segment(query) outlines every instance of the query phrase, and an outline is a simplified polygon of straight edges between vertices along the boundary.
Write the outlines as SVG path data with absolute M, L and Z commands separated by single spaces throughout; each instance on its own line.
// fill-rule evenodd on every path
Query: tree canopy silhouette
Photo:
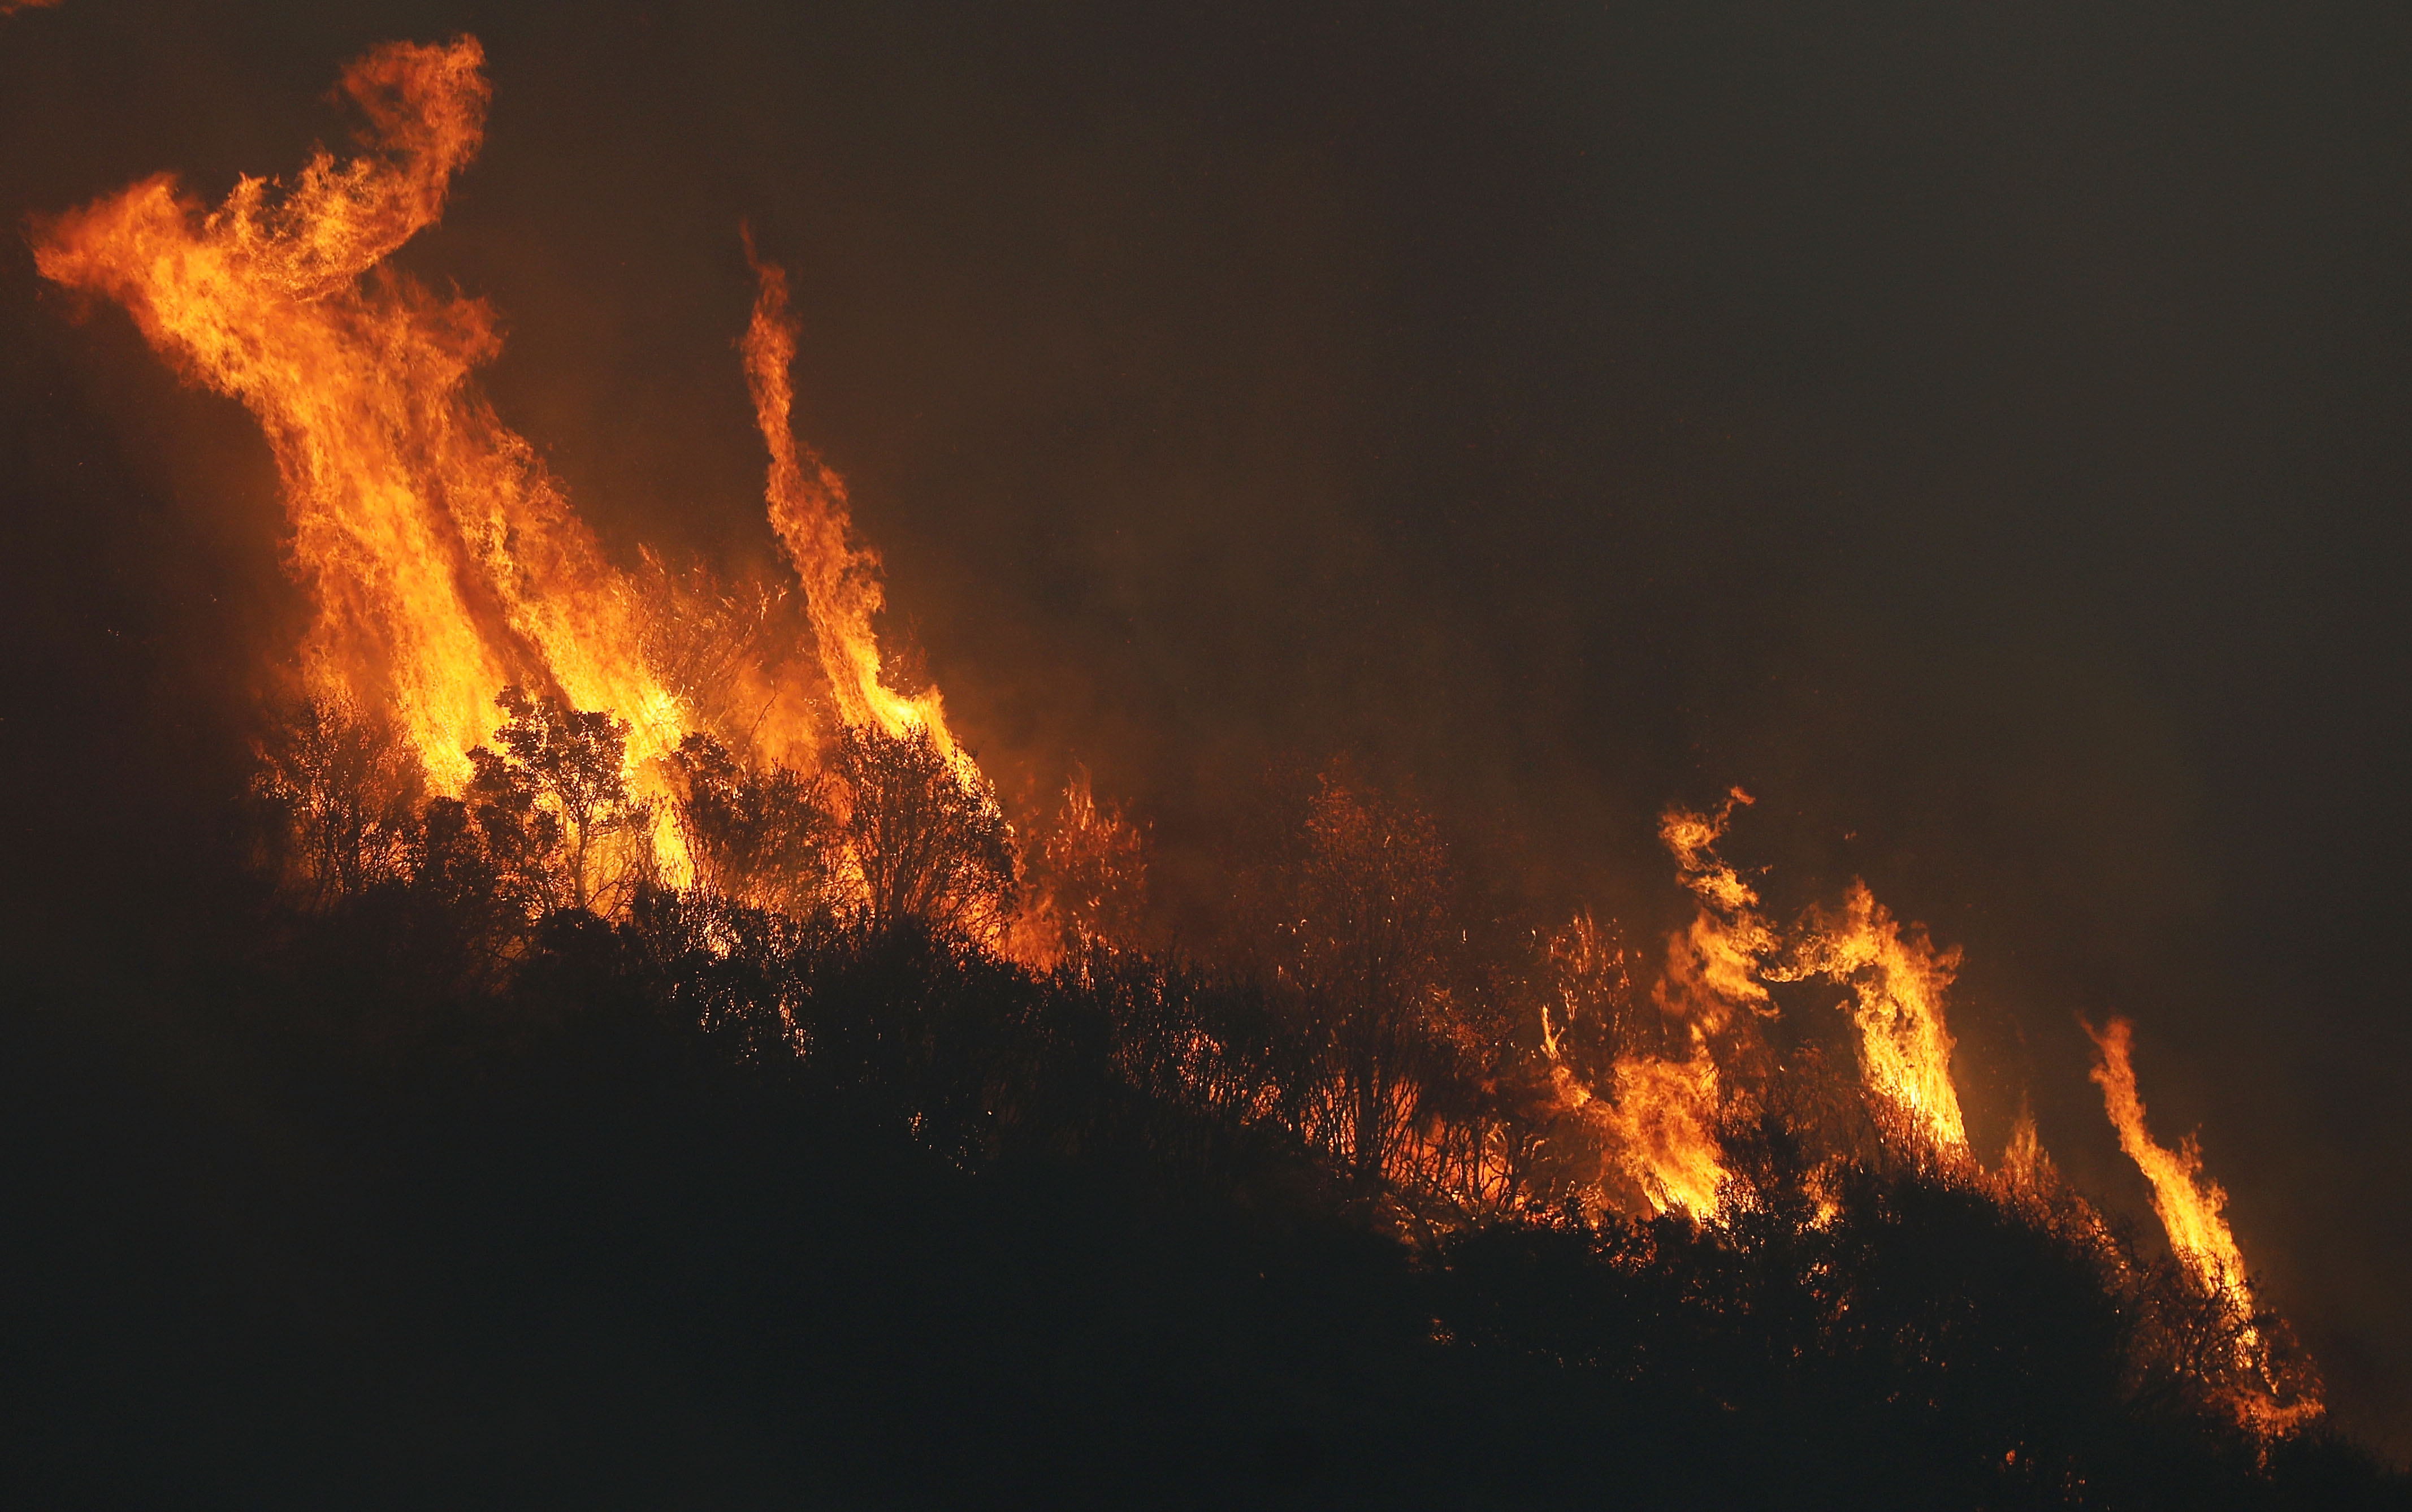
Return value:
M 677 815 L 699 886 L 734 901 L 802 917 L 826 911 L 833 903 L 839 828 L 830 809 L 827 785 L 780 765 L 748 766 L 713 736 L 698 731 L 685 736 L 670 759 L 677 791 Z
M 992 788 L 976 772 L 953 763 L 925 729 L 891 735 L 867 726 L 844 728 L 831 755 L 831 769 L 844 788 L 846 807 L 841 828 L 861 884 L 857 908 L 863 922 L 876 932 L 908 919 L 939 934 L 989 939 L 1004 927 L 1019 873 L 1011 831 Z
M 320 708 L 261 741 L 265 881 L 205 898 L 212 929 L 173 922 L 122 969 L 121 1015 L 7 1018 L 3 1151 L 28 1212 L 109 1213 L 110 1263 L 96 1270 L 74 1221 L 37 1222 L 4 1261 L 68 1331 L 25 1333 L 30 1367 L 69 1373 L 89 1355 L 169 1387 L 130 1410 L 144 1443 L 253 1445 L 219 1454 L 79 1455 L 95 1431 L 66 1392 L 31 1402 L 5 1475 L 147 1505 L 351 1502 L 364 1458 L 387 1465 L 396 1505 L 476 1500 L 508 1483 L 546 1495 L 776 1504 L 1501 1506 L 2405 1507 L 2405 1480 L 2321 1430 L 2259 1437 L 2227 1410 L 2239 1319 L 2065 1186 L 2039 1153 L 2001 1176 L 1924 1155 L 1806 1046 L 1776 1094 L 1739 1101 L 1718 1132 L 1731 1169 L 1714 1223 L 1592 1201 L 1601 1133 L 1546 1094 L 1554 1065 L 1596 1066 L 1643 1035 L 1614 931 L 1588 918 L 1471 928 L 1450 850 L 1429 814 L 1343 764 L 1301 785 L 1260 859 L 1246 946 L 1141 949 L 1099 932 L 1041 968 L 1000 953 L 1019 870 L 1006 817 L 927 738 L 853 731 L 810 778 L 694 738 L 667 765 L 692 884 L 645 865 L 654 815 L 625 788 L 624 727 L 518 691 L 463 798 L 419 799 L 375 729 Z M 1059 858 L 1049 896 L 1108 917 Z M 28 970 L 63 978 L 104 957 L 66 950 Z
M 604 712 L 574 710 L 555 695 L 508 686 L 495 699 L 507 718 L 494 733 L 494 745 L 473 748 L 468 803 L 514 892 L 533 907 L 610 908 L 623 905 L 651 867 L 650 828 L 653 807 L 630 791 L 625 773 L 628 725 Z

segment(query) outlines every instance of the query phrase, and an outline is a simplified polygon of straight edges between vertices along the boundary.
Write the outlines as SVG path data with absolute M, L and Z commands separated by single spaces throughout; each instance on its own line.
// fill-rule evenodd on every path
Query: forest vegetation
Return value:
M 1638 1183 L 1598 1201 L 1612 1136 L 1557 1094 L 1553 1066 L 1592 1066 L 1667 1034 L 1610 926 L 1473 915 L 1436 819 L 1343 760 L 1269 788 L 1267 823 L 1220 936 L 1175 942 L 1150 920 L 1146 835 L 1077 784 L 1026 832 L 928 738 L 849 729 L 820 773 L 752 764 L 704 735 L 676 748 L 668 800 L 636 795 L 619 721 L 513 688 L 461 795 L 435 797 L 395 733 L 358 709 L 306 701 L 276 714 L 214 883 L 153 917 L 113 920 L 116 950 L 25 962 L 50 1009 L 10 1015 L 8 1138 L 20 1211 L 71 1215 L 11 1249 L 12 1287 L 46 1299 L 18 1345 L 15 1470 L 60 1504 L 338 1505 L 2275 1507 L 2406 1505 L 2404 1477 L 2318 1426 L 2262 1435 L 2228 1411 L 2241 1326 L 2283 1342 L 2283 1323 L 2234 1312 L 2033 1159 L 2016 1179 L 1939 1160 L 1810 1045 L 1718 1130 L 1730 1164 L 1715 1222 L 1655 1209 Z

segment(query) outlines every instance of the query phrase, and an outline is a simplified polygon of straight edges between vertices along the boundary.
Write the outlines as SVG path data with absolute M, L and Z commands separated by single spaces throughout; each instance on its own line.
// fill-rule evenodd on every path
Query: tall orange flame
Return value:
M 1908 1117 L 1938 1153 L 1965 1154 L 1968 1138 L 1949 1067 L 1955 1042 L 1945 1028 L 1943 1006 L 1960 960 L 1957 949 L 1938 951 L 1916 925 L 1905 932 L 1863 883 L 1853 883 L 1840 918 L 1814 917 L 1788 967 L 1772 975 L 1777 980 L 1799 980 L 1814 976 L 1851 985 L 1853 1020 L 1860 1033 L 1862 1073 L 1869 1089 Z
M 303 652 L 305 678 L 319 692 L 393 709 L 438 785 L 456 788 L 469 774 L 463 753 L 493 729 L 494 693 L 510 682 L 549 687 L 579 708 L 605 710 L 630 723 L 639 755 L 667 751 L 684 730 L 683 712 L 644 665 L 628 593 L 528 444 L 502 424 L 469 375 L 500 350 L 493 311 L 479 300 L 441 297 L 380 262 L 440 215 L 450 180 L 478 151 L 489 97 L 478 42 L 464 37 L 448 45 L 386 45 L 346 67 L 340 88 L 369 120 L 362 156 L 340 163 L 321 149 L 289 188 L 245 176 L 219 208 L 206 212 L 164 173 L 51 223 L 37 251 L 45 277 L 123 303 L 154 348 L 204 385 L 244 403 L 263 427 L 278 462 L 293 531 L 292 563 L 315 589 L 317 615 Z
M 2138 1165 L 2151 1186 L 2154 1206 L 2177 1256 L 2212 1294 L 2246 1305 L 2250 1296 L 2243 1258 L 2223 1214 L 2227 1194 L 2203 1173 L 2197 1139 L 2189 1134 L 2174 1151 L 2155 1142 L 2145 1125 L 2145 1112 L 2131 1061 L 2132 1023 L 2115 1017 L 2101 1032 L 2086 1026 L 2100 1054 L 2090 1077 L 2103 1091 L 2107 1111 L 2124 1152 Z
M 1680 1061 L 1638 1057 L 1620 1058 L 1612 1067 L 1617 1102 L 1610 1122 L 1650 1200 L 1661 1211 L 1679 1211 L 1699 1221 L 1713 1218 L 1720 1211 L 1720 1191 L 1727 1175 L 1715 1124 L 1720 1109 L 1719 1080 L 1715 1061 L 1705 1046 L 1697 1044 L 1689 1059 Z
M 2324 1411 L 2316 1382 L 2285 1381 L 2273 1366 L 2271 1344 L 2257 1321 L 2257 1306 L 2242 1252 L 2224 1213 L 2227 1192 L 2204 1173 L 2197 1138 L 2189 1133 L 2173 1151 L 2151 1137 L 2131 1059 L 2133 1025 L 2115 1017 L 2100 1032 L 2084 1025 L 2099 1054 L 2090 1077 L 2103 1091 L 2107 1111 L 2124 1151 L 2145 1176 L 2174 1257 L 2229 1317 L 2239 1382 L 2228 1403 L 2241 1422 L 2264 1433 L 2283 1435 Z
M 886 684 L 874 620 L 884 603 L 877 553 L 854 539 L 846 484 L 793 431 L 791 370 L 797 336 L 784 270 L 758 257 L 749 229 L 744 237 L 748 260 L 758 277 L 758 293 L 742 353 L 758 423 L 772 457 L 767 487 L 770 519 L 803 584 L 816 646 L 840 715 L 849 726 L 873 727 L 891 736 L 926 731 L 942 751 L 961 761 L 935 688 L 909 697 Z

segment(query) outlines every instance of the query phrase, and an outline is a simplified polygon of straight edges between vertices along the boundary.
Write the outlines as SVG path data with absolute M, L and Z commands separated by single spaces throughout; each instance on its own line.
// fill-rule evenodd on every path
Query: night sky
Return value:
M 752 296 L 738 225 L 790 270 L 802 321 L 798 425 L 853 485 L 859 526 L 887 559 L 891 630 L 1010 798 L 1056 784 L 1076 759 L 1158 832 L 1169 908 L 1211 908 L 1214 855 L 1268 762 L 1352 753 L 1438 810 L 1467 863 L 1555 906 L 1588 901 L 1646 943 L 1684 907 L 1651 832 L 1663 805 L 1756 794 L 1728 847 L 1789 907 L 1859 877 L 1968 956 L 1951 1012 L 1974 1139 L 1996 1151 L 2024 1094 L 2063 1167 L 2115 1211 L 2144 1216 L 2144 1186 L 2104 1123 L 2077 1017 L 2130 1016 L 2155 1135 L 2199 1129 L 2247 1255 L 2325 1367 L 2343 1424 L 2412 1454 L 2407 938 L 2407 489 L 2412 487 L 2412 13 L 2375 5 L 1338 6 L 140 5 L 69 0 L 0 19 L 0 213 L 16 228 L 165 169 L 213 200 L 242 172 L 285 172 L 351 126 L 326 98 L 340 63 L 382 40 L 479 37 L 496 93 L 485 153 L 404 264 L 497 304 L 510 339 L 487 386 L 622 561 L 645 542 L 740 573 L 772 562 L 750 412 L 733 348 Z M 174 869 L 240 771 L 246 691 L 307 618 L 278 565 L 274 468 L 241 409 L 178 385 L 114 310 L 78 316 L 13 233 L 0 248 L 0 843 L 17 854 L 12 930 Z

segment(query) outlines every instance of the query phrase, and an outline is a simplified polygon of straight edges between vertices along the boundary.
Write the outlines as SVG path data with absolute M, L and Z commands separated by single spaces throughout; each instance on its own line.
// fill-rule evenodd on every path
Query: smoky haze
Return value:
M 2412 1117 L 2395 1086 L 2412 1039 L 2394 959 L 2405 912 L 2406 490 L 2408 21 L 2368 8 L 2037 5 L 1994 14 L 1927 8 L 1325 7 L 125 6 L 73 0 L 0 21 L 0 209 L 17 225 L 169 169 L 206 198 L 349 130 L 324 95 L 340 62 L 384 39 L 479 36 L 496 95 L 484 154 L 404 264 L 497 304 L 509 338 L 486 385 L 624 561 L 641 544 L 769 571 L 759 449 L 733 346 L 752 296 L 738 224 L 790 270 L 801 323 L 797 425 L 852 485 L 858 526 L 887 560 L 890 629 L 1009 797 L 1056 785 L 1075 760 L 1157 830 L 1173 906 L 1211 914 L 1218 852 L 1268 762 L 1346 752 L 1420 789 L 1497 887 L 1617 916 L 1645 940 L 1681 908 L 1651 834 L 1662 805 L 1756 794 L 1729 845 L 1787 903 L 1834 896 L 1853 875 L 1968 956 L 1951 1012 L 1974 1142 L 1997 1151 L 2022 1094 L 2078 1184 L 2140 1216 L 2145 1193 L 2104 1123 L 2076 1016 L 2135 1019 L 2143 1093 L 2165 1139 L 2199 1126 L 2246 1254 L 2320 1358 L 2346 1427 L 2412 1453 L 2412 1315 L 2403 1289 Z M 273 466 L 239 408 L 174 385 L 123 320 L 40 286 L 22 242 L 4 253 L 7 739 L 14 842 L 92 884 L 118 855 L 165 872 L 240 770 L 241 700 L 304 619 L 277 565 Z

